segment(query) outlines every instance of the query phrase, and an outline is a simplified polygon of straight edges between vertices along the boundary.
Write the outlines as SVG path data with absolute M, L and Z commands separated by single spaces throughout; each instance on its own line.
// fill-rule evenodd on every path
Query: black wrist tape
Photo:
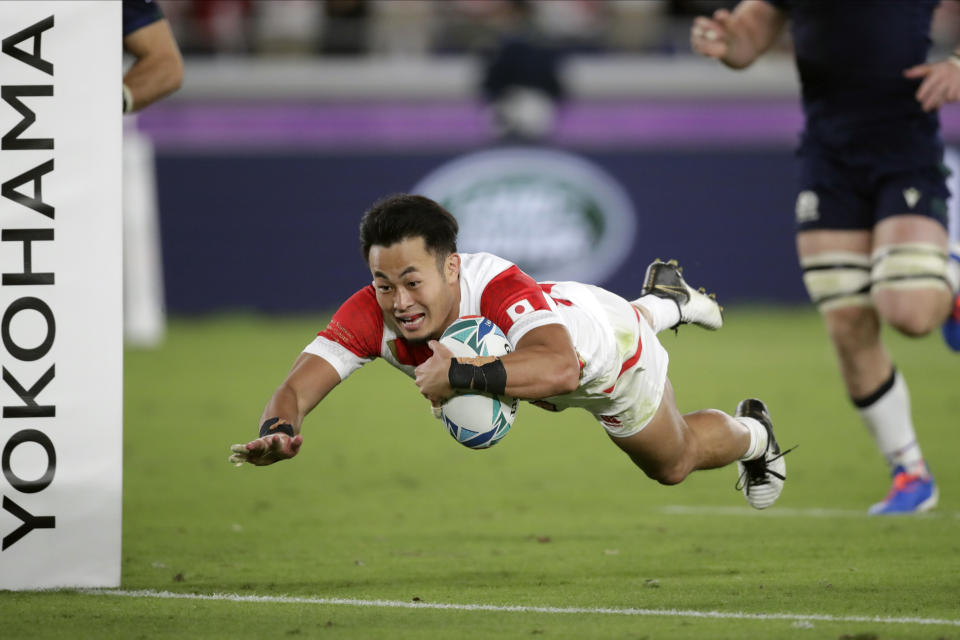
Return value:
M 281 422 L 279 417 L 274 417 L 266 420 L 261 426 L 259 432 L 259 437 L 262 437 L 279 433 L 283 433 L 291 437 L 295 436 L 293 428 L 289 423 Z
M 465 389 L 484 392 L 502 396 L 505 392 L 506 380 L 506 372 L 502 361 L 498 358 L 488 363 L 479 366 L 467 363 L 460 363 L 454 357 L 451 361 L 448 377 L 451 387 L 455 389 Z

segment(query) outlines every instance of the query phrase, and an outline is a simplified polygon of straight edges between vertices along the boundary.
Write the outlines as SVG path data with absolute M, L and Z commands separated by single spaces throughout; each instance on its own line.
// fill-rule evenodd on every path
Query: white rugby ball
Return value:
M 445 402 L 441 408 L 441 419 L 449 434 L 466 447 L 477 449 L 489 448 L 501 440 L 508 432 L 515 418 L 518 406 L 517 398 L 479 393 L 466 392 L 458 394 Z M 441 336 L 440 342 L 451 350 L 455 357 L 504 356 L 511 351 L 511 347 L 502 331 L 488 319 L 480 316 L 466 316 L 457 319 Z

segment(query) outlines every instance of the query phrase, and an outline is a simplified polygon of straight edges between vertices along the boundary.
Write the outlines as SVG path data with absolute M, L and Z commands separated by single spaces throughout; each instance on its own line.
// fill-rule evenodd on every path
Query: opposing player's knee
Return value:
M 913 336 L 923 336 L 939 325 L 942 320 L 940 311 L 945 308 L 954 286 L 948 280 L 948 256 L 944 250 L 932 243 L 908 243 L 879 247 L 872 255 L 871 290 L 877 311 L 884 320 L 905 334 Z
M 835 310 L 870 306 L 871 272 L 871 263 L 869 257 L 858 252 L 827 252 L 801 258 L 804 283 L 811 299 L 820 311 L 825 314 Z

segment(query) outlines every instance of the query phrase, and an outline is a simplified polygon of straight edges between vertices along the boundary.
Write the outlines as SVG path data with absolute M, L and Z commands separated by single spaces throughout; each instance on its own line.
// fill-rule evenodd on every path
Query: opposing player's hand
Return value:
M 231 454 L 229 461 L 239 467 L 245 462 L 258 466 L 270 465 L 278 461 L 288 459 L 297 455 L 302 444 L 302 436 L 298 434 L 292 437 L 281 432 L 256 439 L 245 444 L 235 444 L 231 446 Z
M 415 381 L 420 391 L 434 406 L 438 406 L 451 397 L 454 393 L 449 383 L 450 362 L 453 357 L 453 352 L 436 340 L 432 340 L 428 344 L 434 354 L 415 369 Z
M 731 13 L 725 9 L 717 9 L 711 18 L 700 16 L 695 19 L 692 25 L 690 39 L 692 49 L 696 52 L 708 57 L 719 59 L 723 59 L 729 52 L 732 42 L 730 26 L 732 19 Z
M 903 72 L 906 78 L 923 79 L 915 95 L 916 99 L 921 103 L 923 110 L 928 112 L 936 110 L 947 103 L 960 101 L 960 61 L 953 58 L 947 60 L 914 66 Z

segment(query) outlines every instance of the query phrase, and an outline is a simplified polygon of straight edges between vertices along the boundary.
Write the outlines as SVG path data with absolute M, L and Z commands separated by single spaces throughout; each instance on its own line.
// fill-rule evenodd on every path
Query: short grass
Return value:
M 788 457 L 789 481 L 780 502 L 767 512 L 751 512 L 734 488 L 734 468 L 695 474 L 678 487 L 661 487 L 632 466 L 585 412 L 550 414 L 525 404 L 508 438 L 489 451 L 467 451 L 447 436 L 409 380 L 383 363 L 369 365 L 343 384 L 307 419 L 304 449 L 296 460 L 266 468 L 235 468 L 227 463 L 228 445 L 251 438 L 264 403 L 293 359 L 325 319 L 228 316 L 173 320 L 163 349 L 126 353 L 123 589 L 198 594 L 229 594 L 540 607 L 807 615 L 809 620 L 704 618 L 688 614 L 647 616 L 592 612 L 470 611 L 287 602 L 242 602 L 122 597 L 71 592 L 0 593 L 0 638 L 528 638 L 960 638 L 960 468 L 954 461 L 960 447 L 960 357 L 945 351 L 936 335 L 917 341 L 890 334 L 887 340 L 911 388 L 919 436 L 942 489 L 940 509 L 930 516 L 876 519 L 862 513 L 887 490 L 886 468 L 846 399 L 819 318 L 809 310 L 749 308 L 731 311 L 717 335 L 689 328 L 660 335 L 671 355 L 671 375 L 683 411 L 712 406 L 732 411 L 737 401 L 752 394 L 769 402 L 781 444 L 801 446 Z M 953 620 L 955 625 L 867 620 L 859 617 Z

